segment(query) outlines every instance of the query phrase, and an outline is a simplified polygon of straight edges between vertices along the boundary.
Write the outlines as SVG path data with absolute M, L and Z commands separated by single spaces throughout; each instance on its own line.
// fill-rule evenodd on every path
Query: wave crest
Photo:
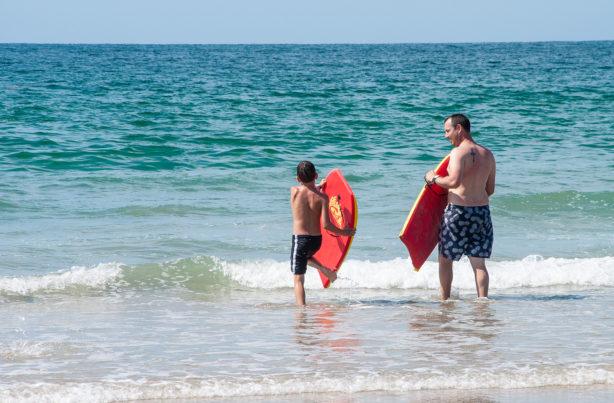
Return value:
M 121 263 L 102 263 L 90 268 L 79 266 L 75 266 L 68 270 L 62 270 L 54 273 L 38 275 L 0 278 L 0 292 L 21 295 L 28 295 L 45 291 L 60 291 L 76 287 L 99 288 L 115 282 L 122 277 L 123 269 Z
M 71 292 L 75 290 L 110 289 L 154 290 L 165 288 L 183 288 L 197 293 L 233 287 L 242 287 L 256 289 L 276 289 L 292 287 L 293 277 L 287 261 L 268 260 L 252 260 L 226 261 L 216 257 L 205 256 L 184 259 L 158 264 L 127 265 L 120 263 L 101 263 L 90 268 L 80 266 L 47 274 L 0 278 L 0 294 L 26 296 L 40 293 L 57 292 Z M 614 287 L 614 257 L 586 258 L 548 258 L 532 255 L 520 260 L 502 261 L 488 261 L 487 265 L 490 275 L 490 286 L 492 290 L 565 286 L 578 287 Z M 339 272 L 339 279 L 332 285 L 332 289 L 410 289 L 437 290 L 439 286 L 437 262 L 428 261 L 419 272 L 414 272 L 408 259 L 397 258 L 385 261 L 353 260 L 346 261 Z M 475 286 L 472 269 L 467 258 L 465 258 L 455 264 L 453 287 L 460 290 L 473 290 Z M 323 289 L 316 269 L 308 268 L 304 286 L 309 289 Z

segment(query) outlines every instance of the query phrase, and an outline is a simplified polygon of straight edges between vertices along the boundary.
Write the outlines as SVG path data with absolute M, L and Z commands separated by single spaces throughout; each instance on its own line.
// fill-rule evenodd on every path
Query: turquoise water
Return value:
M 0 347 L 1 399 L 27 400 L 29 392 L 49 400 L 95 395 L 100 401 L 145 398 L 208 398 L 218 396 L 279 396 L 294 392 L 358 394 L 375 390 L 392 393 L 455 388 L 468 390 L 540 387 L 614 385 L 613 317 L 600 307 L 611 305 L 614 282 L 614 157 L 614 42 L 563 43 L 274 46 L 0 45 L 0 254 L 0 318 L 3 324 Z M 495 233 L 491 272 L 491 302 L 477 302 L 471 273 L 465 260 L 455 271 L 453 303 L 438 302 L 435 255 L 418 274 L 412 271 L 405 248 L 397 236 L 423 183 L 423 175 L 451 150 L 443 135 L 443 118 L 458 111 L 470 116 L 474 138 L 493 151 L 497 161 L 497 188 L 491 202 Z M 359 211 L 357 235 L 337 283 L 322 291 L 313 272 L 307 274 L 307 310 L 295 309 L 288 261 L 292 223 L 288 189 L 295 184 L 295 164 L 304 159 L 312 160 L 322 175 L 340 167 L 356 194 Z M 325 382 L 328 371 L 344 371 L 338 383 Z M 464 343 L 447 336 L 476 340 L 472 357 Z M 391 341 L 382 336 L 377 321 L 384 316 Z M 595 352 L 588 356 L 579 352 L 576 340 Z M 492 377 L 486 386 L 477 379 L 484 371 Z

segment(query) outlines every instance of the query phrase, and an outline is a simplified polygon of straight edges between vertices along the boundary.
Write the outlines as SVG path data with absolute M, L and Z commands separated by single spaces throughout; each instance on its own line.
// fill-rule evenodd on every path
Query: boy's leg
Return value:
M 316 259 L 312 258 L 310 258 L 307 263 L 308 265 L 316 268 L 317 269 L 326 277 L 331 281 L 331 283 L 335 281 L 337 278 L 337 274 L 336 272 L 321 265 Z
M 297 304 L 300 306 L 305 305 L 305 301 L 304 280 L 304 274 L 295 274 L 294 277 L 294 288 Z
M 450 296 L 451 292 L 451 286 L 453 278 L 453 261 L 444 257 L 439 253 L 439 269 L 440 289 L 441 295 L 443 300 L 447 300 Z
M 489 281 L 489 275 L 485 263 L 485 258 L 469 257 L 469 260 L 473 269 L 475 277 L 476 289 L 477 289 L 478 297 L 488 297 Z

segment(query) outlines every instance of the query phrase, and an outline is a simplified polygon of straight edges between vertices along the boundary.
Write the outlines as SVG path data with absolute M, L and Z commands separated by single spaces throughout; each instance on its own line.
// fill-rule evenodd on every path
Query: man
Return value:
M 463 254 L 467 255 L 474 272 L 478 297 L 488 297 L 489 277 L 485 262 L 491 255 L 493 240 L 493 232 L 489 206 L 489 197 L 494 193 L 496 166 L 494 156 L 489 150 L 475 142 L 470 133 L 470 123 L 468 118 L 461 114 L 453 114 L 444 121 L 445 136 L 455 148 L 451 151 L 447 177 L 441 177 L 430 171 L 424 176 L 427 183 L 434 183 L 448 190 L 448 203 L 441 222 L 439 234 L 439 273 L 442 299 L 447 300 L 450 296 L 453 273 L 453 261 L 459 261 Z
M 294 287 L 297 305 L 305 305 L 304 276 L 308 264 L 316 268 L 333 283 L 337 277 L 336 272 L 324 267 L 316 260 L 312 256 L 320 249 L 322 240 L 320 223 L 328 231 L 344 236 L 351 236 L 355 235 L 355 229 L 347 226 L 343 229 L 339 229 L 330 221 L 328 196 L 320 192 L 320 188 L 323 182 L 318 186 L 314 185 L 318 175 L 313 164 L 308 161 L 303 161 L 297 165 L 297 180 L 302 186 L 291 186 L 291 204 L 293 215 L 293 228 L 291 258 L 291 269 L 294 274 Z

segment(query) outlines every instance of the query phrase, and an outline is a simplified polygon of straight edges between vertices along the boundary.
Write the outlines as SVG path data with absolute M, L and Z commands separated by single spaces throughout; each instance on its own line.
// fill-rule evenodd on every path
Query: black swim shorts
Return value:
M 445 210 L 441 221 L 439 233 L 439 254 L 448 259 L 455 261 L 459 261 L 463 254 L 471 257 L 490 258 L 492 250 L 493 240 L 493 230 L 490 212 L 488 205 L 472 207 L 448 204 Z
M 307 261 L 320 249 L 322 241 L 322 235 L 292 235 L 291 264 L 291 271 L 296 275 L 305 274 L 307 267 Z

